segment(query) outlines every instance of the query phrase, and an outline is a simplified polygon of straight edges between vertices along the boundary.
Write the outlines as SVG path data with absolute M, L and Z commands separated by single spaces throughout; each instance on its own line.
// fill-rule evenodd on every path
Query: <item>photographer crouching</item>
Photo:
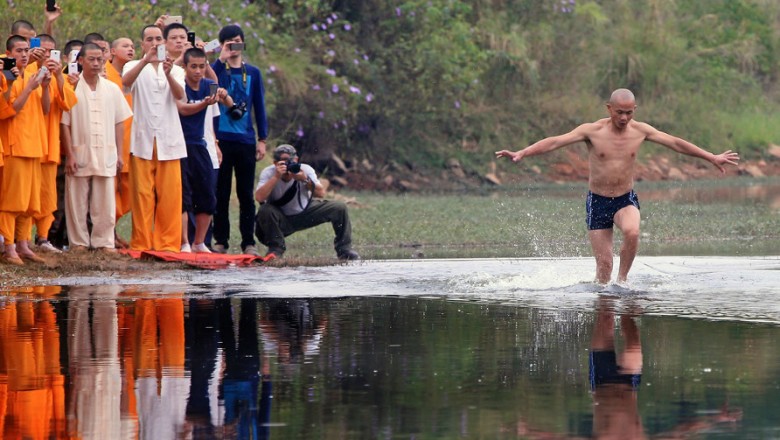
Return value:
M 310 228 L 326 222 L 331 222 L 335 233 L 334 245 L 338 258 L 342 260 L 360 260 L 359 256 L 351 247 L 351 225 L 346 205 L 337 201 L 321 200 L 326 191 L 320 182 L 313 168 L 306 164 L 298 163 L 298 156 L 295 148 L 286 143 L 277 147 L 273 153 L 274 164 L 266 167 L 261 173 L 254 197 L 261 205 L 256 218 L 256 234 L 260 242 L 268 247 L 267 257 L 281 258 L 286 249 L 284 238 L 296 232 Z

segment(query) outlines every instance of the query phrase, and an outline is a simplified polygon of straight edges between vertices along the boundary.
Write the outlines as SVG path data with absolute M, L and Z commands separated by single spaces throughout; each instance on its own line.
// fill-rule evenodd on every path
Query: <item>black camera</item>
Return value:
M 240 102 L 242 103 L 234 104 L 228 111 L 229 116 L 234 120 L 239 120 L 243 117 L 247 110 L 247 102 Z
M 292 174 L 296 174 L 300 172 L 301 170 L 301 164 L 291 159 L 288 159 L 286 163 L 287 171 L 288 172 Z

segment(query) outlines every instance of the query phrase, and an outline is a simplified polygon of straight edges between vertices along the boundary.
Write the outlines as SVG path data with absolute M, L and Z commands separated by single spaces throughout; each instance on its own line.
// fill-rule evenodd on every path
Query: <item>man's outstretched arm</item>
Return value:
M 739 154 L 730 150 L 728 150 L 720 154 L 714 154 L 701 148 L 690 142 L 681 138 L 662 132 L 646 124 L 648 132 L 646 139 L 650 141 L 664 146 L 682 154 L 700 158 L 709 161 L 723 173 L 725 172 L 724 165 L 728 164 L 738 166 Z
M 561 135 L 549 137 L 541 140 L 523 149 L 513 152 L 509 150 L 502 150 L 495 153 L 496 158 L 506 157 L 511 159 L 514 162 L 518 162 L 527 157 L 548 153 L 562 147 L 587 140 L 588 127 L 592 124 L 583 124 L 568 133 Z

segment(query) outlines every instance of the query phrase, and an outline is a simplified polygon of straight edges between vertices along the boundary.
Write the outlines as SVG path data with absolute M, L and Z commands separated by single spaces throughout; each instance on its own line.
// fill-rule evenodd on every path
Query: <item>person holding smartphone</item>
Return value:
M 216 134 L 222 154 L 222 162 L 220 167 L 217 185 L 217 206 L 214 218 L 214 236 L 216 243 L 213 248 L 216 252 L 225 253 L 229 247 L 230 228 L 229 219 L 229 205 L 234 172 L 236 181 L 236 192 L 239 203 L 239 227 L 241 234 L 241 247 L 244 254 L 259 256 L 253 235 L 255 210 L 253 191 L 255 176 L 255 162 L 262 160 L 266 153 L 266 140 L 268 133 L 268 126 L 265 108 L 264 85 L 262 74 L 258 68 L 247 63 L 243 57 L 244 32 L 238 25 L 228 25 L 221 29 L 218 37 L 222 47 L 219 57 L 212 65 L 220 86 L 226 89 L 235 102 L 232 107 L 220 104 L 220 115 L 216 120 Z M 251 119 L 254 112 L 254 125 Z
M 56 48 L 56 40 L 48 34 L 40 34 L 38 38 L 47 58 L 37 63 L 40 68 L 46 68 L 54 79 L 49 84 L 51 101 L 48 113 L 45 117 L 48 146 L 41 161 L 40 212 L 33 216 L 36 232 L 35 243 L 39 251 L 54 253 L 62 252 L 47 239 L 55 218 L 54 214 L 57 209 L 58 201 L 58 191 L 63 192 L 64 188 L 57 188 L 57 169 L 61 161 L 60 124 L 63 113 L 68 111 L 76 104 L 77 99 L 73 88 L 66 84 L 66 80 L 64 76 L 59 54 Z
M 142 30 L 142 59 L 127 62 L 123 69 L 122 84 L 132 94 L 134 119 L 132 125 L 130 174 L 132 226 L 131 249 L 179 252 L 181 244 L 181 213 L 179 209 L 182 203 L 180 159 L 187 156 L 186 147 L 177 108 L 176 101 L 185 99 L 183 69 L 174 65 L 170 56 L 161 61 L 158 56 L 158 48 L 165 45 L 162 32 L 157 26 L 149 25 Z
M 32 216 L 40 210 L 41 160 L 44 155 L 47 143 L 45 115 L 49 112 L 51 101 L 49 84 L 51 80 L 51 74 L 46 70 L 42 70 L 43 74 L 32 75 L 26 72 L 27 65 L 30 60 L 30 51 L 29 42 L 23 37 L 15 35 L 6 40 L 6 55 L 16 59 L 16 78 L 5 97 L 13 112 L 6 112 L 0 116 L 0 133 L 7 133 L 9 146 L 14 148 L 4 152 L 4 166 L 0 188 L 0 234 L 4 239 L 5 246 L 3 260 L 9 264 L 23 265 L 24 261 L 45 262 L 29 246 L 29 239 L 32 233 Z
M 185 66 L 185 85 L 186 101 L 177 101 L 178 108 L 187 147 L 187 157 L 181 160 L 182 176 L 183 213 L 182 244 L 180 252 L 211 253 L 204 241 L 216 206 L 216 176 L 214 172 L 205 137 L 205 124 L 212 121 L 205 121 L 210 107 L 218 102 L 232 107 L 232 100 L 225 88 L 219 88 L 217 83 L 204 77 L 208 64 L 205 52 L 198 48 L 190 48 L 182 55 Z M 190 246 L 187 225 L 190 211 L 195 215 L 195 232 L 192 246 Z

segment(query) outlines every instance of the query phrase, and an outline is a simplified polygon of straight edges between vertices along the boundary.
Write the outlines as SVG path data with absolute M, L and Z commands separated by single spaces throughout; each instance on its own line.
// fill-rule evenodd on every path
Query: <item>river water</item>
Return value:
M 0 403 L 6 436 L 106 438 L 357 438 L 637 438 L 697 434 L 702 438 L 774 438 L 780 436 L 780 345 L 780 257 L 639 257 L 629 286 L 592 284 L 593 264 L 590 258 L 550 259 L 399 260 L 315 268 L 233 269 L 169 283 L 45 286 L 7 292 L 0 306 L 0 345 L 3 355 Z
M 751 439 L 780 438 L 780 256 L 779 252 L 765 256 L 638 256 L 627 285 L 595 285 L 593 258 L 506 258 L 367 261 L 327 267 L 250 268 L 172 273 L 167 279 L 61 278 L 56 286 L 17 288 L 0 296 L 0 415 L 2 438 L 197 439 L 227 438 L 320 439 L 447 439 L 712 438 Z

